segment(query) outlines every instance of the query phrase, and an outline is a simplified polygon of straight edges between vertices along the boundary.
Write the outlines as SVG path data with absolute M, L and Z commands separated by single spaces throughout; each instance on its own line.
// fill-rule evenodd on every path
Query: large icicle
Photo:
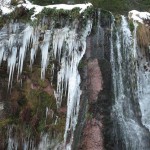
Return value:
M 4 47 L 3 44 L 0 43 L 0 66 L 3 58 L 4 51 Z
M 11 55 L 8 59 L 8 64 L 9 76 L 8 89 L 9 87 L 12 83 L 14 71 L 16 63 L 16 57 L 17 51 L 17 47 L 12 47 L 11 54 Z
M 33 62 L 34 64 L 34 59 L 35 59 L 38 47 L 39 41 L 38 42 L 39 38 L 39 32 L 36 28 L 33 34 L 32 41 L 33 44 L 32 45 L 30 56 L 30 66 L 32 69 Z
M 27 49 L 27 47 L 32 37 L 33 33 L 33 28 L 34 27 L 28 26 L 27 27 L 23 32 L 23 42 L 21 47 L 20 48 L 19 56 L 18 71 L 18 76 L 22 73 L 23 65 L 23 64 L 25 57 Z
M 71 133 L 70 142 L 66 145 L 66 149 L 70 150 L 76 125 L 77 123 L 79 109 L 80 97 L 81 92 L 80 89 L 80 76 L 78 72 L 78 65 L 85 52 L 86 48 L 86 38 L 89 33 L 91 30 L 91 21 L 88 21 L 87 25 L 85 30 L 80 38 L 77 37 L 77 34 L 75 29 L 70 30 L 67 28 L 55 31 L 53 40 L 54 56 L 59 58 L 58 59 L 60 60 L 60 64 L 61 68 L 57 75 L 57 89 L 56 94 L 57 102 L 57 106 L 60 107 L 61 105 L 63 95 L 68 89 L 67 100 L 67 109 L 66 126 L 65 130 L 64 139 L 65 144 L 66 144 L 67 138 L 69 132 Z M 65 47 L 63 53 L 62 50 L 63 46 L 65 41 Z M 63 36 L 61 38 L 60 34 L 61 35 Z
M 45 30 L 44 39 L 44 40 L 41 46 L 42 59 L 41 64 L 41 78 L 44 79 L 45 79 L 45 72 L 47 68 L 49 60 L 49 51 L 48 53 L 50 42 L 51 34 L 51 30 L 47 30 L 46 32 Z

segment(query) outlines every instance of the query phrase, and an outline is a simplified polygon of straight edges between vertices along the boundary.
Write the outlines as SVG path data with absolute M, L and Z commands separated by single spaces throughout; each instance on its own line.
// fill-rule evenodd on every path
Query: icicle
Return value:
M 30 58 L 30 67 L 32 70 L 32 66 L 34 62 L 34 60 L 36 56 L 37 51 L 39 42 L 38 39 L 39 41 L 39 34 L 37 30 L 36 30 L 33 35 L 32 39 L 33 41 L 32 42 L 33 44 L 31 49 Z
M 15 39 L 15 34 L 11 34 L 9 40 L 9 45 L 8 45 L 10 49 L 11 49 L 13 45 L 15 42 L 14 43 Z
M 0 66 L 2 61 L 4 52 L 4 47 L 0 42 Z
M 58 54 L 58 59 L 60 63 L 60 60 L 61 52 L 64 42 L 65 38 L 66 39 L 69 29 L 70 28 L 66 27 L 62 29 L 56 29 L 54 32 L 53 39 L 53 43 L 54 57 L 56 60 L 57 56 Z
M 49 145 L 50 142 L 48 136 L 48 134 L 44 134 L 43 136 L 42 134 L 42 138 L 39 144 L 38 150 L 48 150 L 49 148 L 50 143 Z
M 89 20 L 88 22 L 85 31 L 81 37 L 80 42 L 79 41 L 75 42 L 77 37 L 71 40 L 72 39 L 67 40 L 69 49 L 70 50 L 68 51 L 73 50 L 71 56 L 72 54 L 72 59 L 69 63 L 68 61 L 68 65 L 70 65 L 70 70 L 68 66 L 68 87 L 67 110 L 66 125 L 64 137 L 65 142 L 66 142 L 69 130 L 71 133 L 70 141 L 67 145 L 66 149 L 71 149 L 71 146 L 73 141 L 74 133 L 78 118 L 79 108 L 81 91 L 80 90 L 80 76 L 78 70 L 78 65 L 84 54 L 86 49 L 86 38 L 90 32 L 91 30 L 92 24 Z M 73 34 L 72 34 L 68 36 L 73 38 Z M 81 47 L 82 49 L 79 53 L 79 49 Z
M 9 75 L 8 88 L 9 90 L 9 86 L 12 85 L 13 76 L 16 63 L 16 57 L 17 51 L 17 47 L 12 47 L 11 54 L 11 55 L 8 59 L 8 67 Z
M 33 27 L 29 26 L 23 31 L 23 44 L 20 49 L 19 57 L 18 70 L 18 76 L 22 73 L 23 65 L 24 60 L 25 58 L 27 47 L 29 43 L 31 38 L 32 38 L 33 34 Z
M 16 138 L 12 137 L 12 134 L 14 136 L 12 133 L 13 127 L 11 126 L 9 127 L 8 128 L 8 141 L 7 145 L 8 143 L 7 150 L 17 150 L 18 148 L 18 143 Z
M 91 30 L 92 25 L 91 21 L 88 21 L 85 31 L 83 32 L 81 37 L 79 38 L 76 32 L 76 29 L 69 29 L 69 27 L 66 27 L 62 29 L 58 29 L 54 31 L 53 42 L 53 54 L 54 58 L 58 60 L 60 64 L 59 64 L 61 67 L 57 75 L 57 89 L 55 92 L 55 94 L 57 102 L 57 106 L 58 108 L 61 106 L 63 94 L 68 94 L 66 95 L 67 99 L 67 111 L 66 124 L 64 138 L 64 143 L 66 144 L 67 136 L 68 136 L 68 132 L 72 132 L 71 133 L 70 141 L 66 146 L 66 149 L 70 149 L 71 147 L 72 142 L 75 129 L 77 122 L 79 109 L 80 97 L 81 93 L 80 88 L 80 76 L 78 72 L 78 65 L 84 54 L 86 49 L 86 38 L 90 32 Z
M 51 39 L 51 32 L 52 31 L 48 30 L 44 32 L 46 32 L 44 35 L 44 40 L 41 46 L 40 45 L 42 55 L 41 68 L 41 78 L 44 79 L 45 79 L 45 72 L 47 68 L 49 60 L 49 52 L 48 52 Z

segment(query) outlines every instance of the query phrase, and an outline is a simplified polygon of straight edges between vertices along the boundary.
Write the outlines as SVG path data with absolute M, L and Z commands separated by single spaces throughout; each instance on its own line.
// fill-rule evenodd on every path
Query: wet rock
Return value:
M 99 67 L 98 60 L 96 59 L 92 60 L 89 60 L 88 65 L 88 84 L 89 94 L 88 92 L 90 102 L 95 102 L 97 100 L 99 92 L 103 89 L 103 83 L 101 71 Z
M 83 139 L 81 146 L 82 144 L 82 148 L 79 149 L 83 150 L 104 150 L 103 142 L 103 138 L 102 138 L 103 136 L 101 131 L 102 129 L 102 124 L 98 121 L 96 119 L 92 119 L 90 120 L 86 123 L 86 127 L 84 129 L 83 133 L 84 141 Z

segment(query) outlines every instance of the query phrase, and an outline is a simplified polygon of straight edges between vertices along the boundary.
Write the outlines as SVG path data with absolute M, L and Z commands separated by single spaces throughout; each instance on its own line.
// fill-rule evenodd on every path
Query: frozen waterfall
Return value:
M 66 149 L 70 150 L 73 140 L 74 133 L 78 118 L 81 91 L 80 90 L 80 76 L 78 70 L 78 65 L 84 54 L 86 49 L 86 39 L 90 32 L 92 27 L 92 21 L 88 20 L 86 24 L 84 29 L 82 29 L 79 34 L 77 29 L 78 25 L 72 26 L 66 26 L 60 29 L 54 29 L 53 27 L 47 30 L 41 32 L 38 28 L 34 28 L 29 25 L 23 26 L 15 23 L 9 25 L 9 30 L 13 31 L 13 34 L 8 35 L 7 32 L 8 30 L 6 26 L 1 30 L 0 34 L 3 35 L 1 40 L 0 51 L 0 65 L 4 60 L 4 63 L 7 59 L 8 66 L 7 64 L 9 75 L 8 87 L 10 90 L 13 85 L 13 75 L 16 74 L 16 70 L 18 70 L 17 75 L 17 79 L 19 80 L 23 70 L 24 63 L 26 59 L 28 51 L 30 54 L 30 67 L 32 70 L 32 65 L 34 65 L 34 61 L 39 47 L 41 51 L 41 79 L 45 80 L 45 73 L 49 64 L 50 59 L 57 60 L 61 69 L 57 73 L 57 88 L 55 92 L 57 106 L 58 108 L 61 106 L 63 95 L 65 94 L 67 101 L 67 108 L 66 125 L 64 135 L 64 144 L 66 145 Z M 13 138 L 12 140 L 11 138 L 9 144 L 12 145 Z M 44 40 L 39 40 L 41 36 Z M 69 133 L 70 137 L 67 137 Z M 46 135 L 42 138 L 47 137 Z M 41 143 L 40 146 L 44 144 Z M 70 138 L 70 141 L 67 140 Z

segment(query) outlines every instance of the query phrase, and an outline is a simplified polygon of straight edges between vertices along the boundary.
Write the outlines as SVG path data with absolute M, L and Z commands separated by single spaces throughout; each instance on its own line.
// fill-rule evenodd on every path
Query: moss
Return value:
M 65 17 L 65 20 L 70 21 L 71 24 L 74 21 L 72 20 L 78 19 L 82 21 L 89 18 L 93 13 L 94 11 L 93 12 L 93 7 L 88 7 L 81 15 L 80 13 L 80 9 L 81 8 L 77 7 L 75 8 L 74 8 L 71 10 L 58 9 L 58 10 L 55 8 L 45 8 L 37 15 L 36 16 L 38 19 L 39 20 L 44 17 L 50 18 L 54 20 L 55 21 L 55 25 L 54 25 L 57 29 L 59 26 L 59 28 L 63 26 L 60 23 L 58 26 L 58 22 L 60 22 L 60 19 L 64 19 Z M 83 17 L 84 15 L 84 19 Z
M 29 10 L 23 7 L 16 7 L 14 11 L 12 13 L 5 15 L 4 14 L 1 18 L 0 16 L 0 27 L 1 27 L 5 24 L 10 22 L 10 20 L 24 22 L 22 23 L 27 23 L 27 22 L 31 24 L 31 25 L 35 27 L 38 26 L 42 19 L 45 17 L 50 20 L 52 19 L 54 20 L 56 25 L 54 25 L 56 28 L 59 27 L 59 28 L 63 26 L 60 23 L 59 26 L 58 25 L 58 21 L 59 23 L 61 18 L 63 21 L 64 17 L 67 21 L 70 21 L 70 25 L 74 19 L 78 19 L 82 18 L 81 21 L 88 19 L 91 15 L 94 12 L 92 7 L 90 7 L 87 9 L 81 14 L 80 13 L 80 8 L 77 7 L 72 9 L 73 10 L 68 10 L 52 8 L 47 8 L 45 7 L 40 13 L 35 16 L 37 19 L 32 21 L 31 19 L 30 19 L 34 12 L 34 8 Z M 50 24 L 45 24 L 45 25 L 41 27 L 44 27 L 44 30 L 48 28 Z M 16 0 L 12 0 L 14 1 L 14 5 L 16 5 Z M 84 16 L 84 18 L 81 17 Z M 63 22 L 62 23 L 63 25 Z
M 92 119 L 93 118 L 93 114 L 91 112 L 87 112 L 89 113 L 86 113 L 86 119 L 87 121 Z
M 122 21 L 121 16 L 122 15 L 115 15 L 115 23 L 116 25 L 120 25 L 121 23 L 121 19 Z
M 100 18 L 101 26 L 105 28 L 110 26 L 110 25 L 112 22 L 112 15 L 109 11 L 103 10 L 101 10 L 100 14 Z
M 30 20 L 31 15 L 33 15 L 34 9 L 31 9 L 29 10 L 23 7 L 16 7 L 16 9 L 11 13 L 5 16 L 5 18 L 6 16 L 9 22 L 11 18 L 12 20 L 16 21 L 20 21 L 24 23 L 31 21 Z
M 70 14 L 70 18 L 75 19 L 75 18 L 79 18 L 80 14 L 79 11 L 80 13 L 80 8 L 75 8 L 71 10 Z
M 4 119 L 0 120 L 0 128 L 7 126 L 10 122 L 10 119 L 8 118 L 6 119 Z
M 49 128 L 48 132 L 52 134 L 53 138 L 56 138 L 54 137 L 59 135 L 61 141 L 62 139 L 63 141 L 63 136 L 65 128 L 66 119 L 64 118 L 58 118 L 58 120 L 56 124 L 54 122 L 53 124 L 49 126 Z
M 82 60 L 79 62 L 78 68 L 79 70 L 84 68 L 87 64 L 87 62 Z
M 11 5 L 16 6 L 18 4 L 18 0 L 11 0 Z
M 94 14 L 94 8 L 90 6 L 86 7 L 88 8 L 80 15 L 84 16 L 85 19 L 91 18 Z
M 62 118 L 58 119 L 58 121 L 56 125 L 54 127 L 56 131 L 56 132 L 60 132 L 63 133 L 65 128 L 66 119 L 65 118 Z
M 134 30 L 134 25 L 132 20 L 130 20 L 129 23 L 129 27 L 131 32 L 135 31 Z
M 5 16 L 0 16 L 0 28 L 2 28 L 6 22 L 6 20 L 5 18 L 4 20 Z
M 39 94 L 40 104 L 40 108 L 42 109 L 46 109 L 44 108 L 48 107 L 55 111 L 57 110 L 56 101 L 54 97 L 54 96 L 51 95 L 51 96 L 45 92 L 40 92 Z

